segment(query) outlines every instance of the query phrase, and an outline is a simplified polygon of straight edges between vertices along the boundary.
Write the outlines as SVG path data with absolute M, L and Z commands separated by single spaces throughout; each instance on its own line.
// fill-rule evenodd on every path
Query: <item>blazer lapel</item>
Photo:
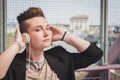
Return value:
M 15 71 L 16 79 L 14 80 L 25 80 L 26 74 L 26 59 L 25 61 L 26 57 L 26 54 L 23 52 L 24 53 L 20 54 L 16 61 L 15 66 Z
M 65 72 L 64 63 L 60 61 L 58 61 L 60 60 L 55 57 L 48 54 L 49 55 L 45 54 L 45 57 L 52 70 L 55 72 L 60 79 L 61 80 L 65 80 L 65 73 L 64 70 Z

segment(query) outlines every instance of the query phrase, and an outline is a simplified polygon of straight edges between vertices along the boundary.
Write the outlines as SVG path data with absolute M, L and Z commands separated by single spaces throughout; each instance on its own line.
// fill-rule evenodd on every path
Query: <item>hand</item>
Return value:
M 18 26 L 15 32 L 14 38 L 14 42 L 17 42 L 18 43 L 20 48 L 25 47 L 25 43 L 23 42 L 21 33 L 19 28 Z
M 50 28 L 52 32 L 52 41 L 56 41 L 61 40 L 64 33 L 64 32 L 65 31 L 60 28 L 56 26 L 50 26 Z

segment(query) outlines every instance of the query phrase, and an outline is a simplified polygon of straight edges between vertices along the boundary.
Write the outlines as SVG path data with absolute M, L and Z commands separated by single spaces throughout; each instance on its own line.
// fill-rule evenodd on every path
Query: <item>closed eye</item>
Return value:
M 39 29 L 35 29 L 35 31 L 40 32 L 38 31 L 42 31 Z

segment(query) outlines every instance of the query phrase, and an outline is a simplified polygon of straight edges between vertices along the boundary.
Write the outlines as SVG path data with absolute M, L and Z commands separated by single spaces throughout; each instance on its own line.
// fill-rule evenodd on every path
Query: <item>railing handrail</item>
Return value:
M 114 65 L 109 65 L 97 66 L 99 65 L 95 66 L 91 66 L 89 67 L 76 70 L 76 72 L 79 72 L 84 71 L 82 72 L 86 71 L 90 71 L 103 70 L 116 69 L 120 69 L 120 64 L 112 64 Z

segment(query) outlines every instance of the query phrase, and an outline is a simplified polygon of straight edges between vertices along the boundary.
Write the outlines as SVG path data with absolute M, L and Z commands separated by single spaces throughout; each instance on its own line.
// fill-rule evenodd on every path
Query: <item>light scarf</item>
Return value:
M 48 61 L 44 58 L 41 59 L 41 60 L 37 62 L 33 62 L 27 59 L 26 68 L 26 80 L 60 80 L 55 72 L 53 71 L 52 70 L 47 62 Z M 39 63 L 39 67 L 38 65 Z

